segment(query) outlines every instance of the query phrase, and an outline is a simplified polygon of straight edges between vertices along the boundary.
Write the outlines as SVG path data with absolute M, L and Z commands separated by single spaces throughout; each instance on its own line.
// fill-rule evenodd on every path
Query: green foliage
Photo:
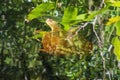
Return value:
M 62 24 L 64 25 L 64 29 L 67 30 L 71 29 L 70 28 L 70 25 L 71 27 L 73 23 L 74 25 L 74 22 L 77 18 L 78 11 L 77 7 L 72 6 L 69 6 L 64 10 L 64 14 L 62 20 Z
M 114 47 L 114 50 L 113 51 L 116 56 L 117 56 L 117 60 L 120 60 L 120 48 L 119 44 L 120 46 L 120 41 L 118 36 L 120 36 L 120 21 L 117 21 L 115 25 L 116 29 L 116 34 L 117 36 L 113 38 L 112 37 L 112 42 L 111 42 Z
M 28 20 L 33 20 L 31 19 L 37 18 L 42 16 L 46 16 L 48 13 L 46 12 L 55 8 L 55 4 L 54 3 L 50 3 L 46 2 L 47 3 L 43 3 L 39 5 L 31 11 L 29 15 L 28 16 Z
M 99 10 L 91 12 L 87 18 L 86 17 L 85 21 L 89 21 L 93 19 L 96 15 L 102 14 L 107 10 L 109 6 L 107 6 Z
M 46 31 L 39 31 L 39 32 L 35 34 L 32 38 L 35 39 L 41 38 L 45 35 Z
M 115 7 L 120 7 L 120 1 L 114 1 L 114 3 L 113 1 L 111 5 Z
M 120 21 L 116 22 L 116 26 L 115 24 L 116 28 L 116 35 L 120 36 Z
M 79 20 L 84 21 L 87 15 L 85 12 L 84 14 L 80 14 L 77 16 L 77 20 Z
M 11 0 L 3 0 L 0 4 L 0 9 L 1 7 L 0 14 L 0 69 L 0 80 L 56 80 L 94 80 L 98 79 L 105 80 L 119 80 L 120 78 L 120 72 L 118 64 L 120 59 L 120 41 L 119 37 L 120 35 L 120 31 L 119 27 L 120 27 L 119 17 L 115 17 L 120 15 L 119 14 L 119 7 L 120 1 L 110 0 L 101 0 L 104 1 L 102 6 L 99 6 L 102 4 L 100 0 L 97 1 L 93 0 L 47 0 L 44 2 L 45 0 L 17 0 L 19 1 Z M 62 24 L 61 27 L 64 27 L 65 30 L 72 29 L 79 29 L 77 33 L 83 33 L 83 36 L 87 38 L 89 41 L 93 43 L 93 47 L 94 47 L 93 51 L 89 54 L 85 56 L 74 55 L 66 56 L 63 55 L 61 56 L 50 55 L 39 51 L 42 47 L 41 41 L 41 37 L 44 36 L 44 31 L 48 31 L 50 30 L 46 24 L 44 23 L 46 18 L 51 18 L 61 24 Z M 105 25 L 108 20 L 109 18 L 111 19 L 111 21 L 109 25 Z M 37 30 L 39 30 L 42 32 L 38 33 L 33 33 Z M 113 46 L 114 47 L 113 52 L 111 48 L 111 42 Z M 58 15 L 54 15 L 55 10 Z M 97 16 L 95 23 L 94 21 L 96 16 Z M 89 23 L 85 26 L 84 25 L 85 23 Z M 94 23 L 94 28 L 92 24 L 92 23 Z M 35 40 L 39 38 L 39 41 Z M 76 46 L 79 43 L 75 43 Z M 100 38 L 101 42 L 98 41 Z M 27 20 L 28 18 L 29 22 L 25 20 Z M 80 27 L 82 26 L 83 28 Z
M 114 51 L 113 51 L 117 57 L 118 60 L 120 60 L 120 41 L 118 37 L 114 37 L 112 40 L 112 44 L 114 47 Z

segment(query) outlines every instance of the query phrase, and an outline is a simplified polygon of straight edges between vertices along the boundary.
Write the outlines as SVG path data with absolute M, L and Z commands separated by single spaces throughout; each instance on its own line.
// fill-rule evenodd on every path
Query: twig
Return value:
M 102 0 L 99 8 L 100 10 L 103 6 L 104 4 L 106 7 L 104 0 Z
M 103 55 L 103 53 L 104 52 L 100 51 L 100 55 L 101 55 L 103 62 L 102 60 L 103 64 L 103 80 L 105 80 L 106 76 L 106 67 L 105 63 L 106 65 L 105 59 Z
M 79 31 L 83 28 L 85 28 L 88 24 L 90 22 L 87 22 L 85 23 L 81 26 L 80 26 L 76 32 L 76 36 L 77 35 Z
M 112 52 L 111 51 L 113 47 L 111 44 L 108 49 L 108 52 Z
M 93 25 L 93 31 L 95 34 L 98 40 L 99 46 L 101 49 L 102 47 L 102 42 L 101 38 L 100 38 L 95 30 L 95 26 L 98 18 L 98 15 L 96 15 L 95 18 L 92 23 Z M 104 0 L 102 0 L 98 9 L 100 10 L 105 4 Z
M 99 45 L 100 49 L 102 49 L 102 45 L 103 47 L 102 42 L 95 29 L 96 21 L 97 23 L 97 17 L 98 17 L 97 15 L 92 23 L 93 25 L 93 31 L 95 34 L 98 40 Z M 103 80 L 105 80 L 106 74 L 105 73 L 106 67 L 105 63 L 105 59 L 103 55 L 103 53 L 104 52 L 100 51 L 100 55 L 101 55 L 103 62 L 102 60 L 103 64 Z
M 100 49 L 101 49 L 100 52 L 101 58 L 102 56 L 103 68 L 103 80 L 105 80 L 106 76 L 106 66 L 105 57 L 104 59 L 102 48 L 103 44 L 102 41 L 104 40 L 101 40 L 102 38 L 102 35 L 100 39 L 100 37 L 98 37 L 98 35 L 94 28 L 95 26 L 95 24 L 97 20 L 97 16 L 96 16 L 93 23 L 93 30 L 98 40 Z M 103 7 L 105 3 L 104 4 L 104 0 L 102 0 L 100 6 L 99 5 L 99 10 Z
M 109 80 L 113 80 L 111 78 L 111 74 L 110 71 L 107 71 L 106 73 L 108 76 Z
M 102 43 L 99 36 L 98 35 L 95 29 L 95 27 L 97 20 L 97 15 L 92 23 L 93 25 L 92 29 L 93 27 L 93 32 L 94 32 L 97 38 L 99 45 L 100 49 L 102 45 L 100 44 Z
M 69 39 L 74 37 L 79 34 L 77 33 L 82 29 L 83 29 L 87 26 L 89 22 L 84 23 L 81 27 L 81 25 L 76 28 L 75 33 L 76 34 L 72 34 L 68 36 L 68 40 Z M 69 34 L 70 34 L 70 33 L 69 32 Z

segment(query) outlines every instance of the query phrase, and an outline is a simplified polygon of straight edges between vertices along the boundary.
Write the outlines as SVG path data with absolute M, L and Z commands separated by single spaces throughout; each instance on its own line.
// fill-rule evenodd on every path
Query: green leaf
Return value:
M 33 68 L 36 64 L 36 60 L 34 59 L 30 61 L 28 66 L 29 68 Z
M 120 7 L 120 1 L 116 1 L 112 3 L 112 6 L 116 7 Z
M 116 7 L 120 7 L 120 1 L 109 0 L 105 0 L 105 3 L 108 5 Z
M 77 20 L 82 20 L 83 22 L 86 17 L 88 15 L 85 13 L 86 14 L 81 14 L 77 16 Z
M 12 58 L 8 58 L 8 56 L 5 60 L 5 63 L 10 64 L 12 62 Z
M 119 36 L 115 37 L 112 39 L 112 44 L 114 47 L 114 51 L 113 51 L 115 55 L 116 55 L 118 60 L 120 60 L 120 41 L 118 37 Z
M 91 12 L 89 16 L 85 19 L 85 21 L 89 21 L 93 19 L 96 15 L 101 14 L 107 10 L 109 6 L 105 6 L 107 7 L 101 9 L 101 10 Z
M 70 29 L 70 25 L 68 24 L 63 24 L 64 26 L 64 30 L 67 31 Z
M 46 31 L 40 31 L 39 33 L 34 35 L 32 38 L 36 39 L 41 38 L 46 34 Z
M 77 8 L 73 6 L 70 6 L 66 8 L 64 12 L 64 14 L 62 20 L 63 23 L 68 23 L 72 20 L 75 20 L 77 18 L 78 10 Z
M 69 6 L 65 9 L 64 14 L 62 20 L 62 24 L 63 24 L 65 31 L 67 28 L 67 31 L 74 22 L 77 18 L 78 10 L 79 9 L 73 6 Z
M 120 21 L 119 21 L 118 22 L 117 21 L 115 25 L 116 29 L 116 35 L 120 36 Z
M 46 2 L 47 3 L 43 3 L 39 5 L 30 12 L 28 16 L 28 20 L 31 20 L 35 18 L 39 18 L 38 17 L 46 15 L 45 11 L 46 12 L 50 10 L 54 9 L 55 4 L 54 3 L 50 3 Z
M 106 4 L 107 3 L 113 3 L 115 1 L 113 0 L 104 0 Z

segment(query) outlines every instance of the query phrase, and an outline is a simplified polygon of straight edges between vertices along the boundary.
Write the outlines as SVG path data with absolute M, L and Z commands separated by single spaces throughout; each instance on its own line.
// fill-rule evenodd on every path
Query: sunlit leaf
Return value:
M 62 20 L 62 24 L 64 25 L 65 29 L 65 30 L 70 28 L 70 24 L 73 24 L 74 20 L 78 19 L 77 18 L 78 10 L 76 7 L 72 6 L 68 6 L 64 11 L 64 14 Z M 72 23 L 72 21 L 73 21 L 73 22 Z M 67 28 L 66 29 L 66 27 L 67 27 Z
M 117 22 L 120 20 L 120 16 L 118 16 L 110 18 L 108 22 L 105 24 L 108 26 Z
M 105 0 L 105 3 L 111 6 L 118 7 L 120 7 L 120 1 L 110 0 Z
M 111 4 L 111 6 L 118 7 L 120 7 L 120 1 L 112 1 Z
M 120 36 L 120 19 L 116 24 L 116 35 Z
M 62 20 L 63 23 L 67 23 L 71 21 L 71 20 L 75 20 L 77 18 L 78 10 L 77 8 L 73 6 L 70 6 L 66 8 L 64 12 L 64 14 Z
M 80 14 L 77 16 L 77 20 L 84 20 L 86 18 L 87 14 L 86 13 L 84 14 Z
M 116 1 L 112 3 L 112 6 L 116 7 L 120 7 L 120 1 Z
M 85 21 L 89 21 L 93 19 L 96 15 L 104 13 L 108 8 L 109 6 L 104 7 L 106 8 L 99 9 L 101 10 L 91 12 L 89 16 L 85 19 Z
M 34 33 L 36 33 L 32 38 L 36 39 L 41 38 L 46 34 L 46 31 L 37 31 Z
M 55 6 L 54 3 L 50 3 L 46 2 L 48 3 L 43 3 L 39 5 L 30 12 L 28 16 L 28 20 L 31 20 L 35 18 L 39 18 L 38 17 L 46 15 L 45 11 L 46 12 L 55 8 L 53 7 Z
M 120 60 L 120 41 L 118 37 L 114 37 L 112 40 L 112 44 L 114 47 L 114 51 L 113 51 L 115 55 L 116 55 L 118 60 Z
M 105 0 L 106 3 L 111 3 L 115 2 L 115 0 Z

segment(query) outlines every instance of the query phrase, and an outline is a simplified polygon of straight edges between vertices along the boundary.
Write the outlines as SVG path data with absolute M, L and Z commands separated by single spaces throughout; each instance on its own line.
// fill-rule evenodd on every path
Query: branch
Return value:
M 102 44 L 100 43 L 102 43 L 99 36 L 98 35 L 95 29 L 95 27 L 97 20 L 97 16 L 96 16 L 92 23 L 93 25 L 93 31 L 95 34 L 97 38 L 99 45 L 100 49 L 102 46 Z
M 105 2 L 103 1 L 105 0 L 102 0 L 99 8 L 100 10 L 103 6 L 104 4 L 106 6 Z
M 76 32 L 76 36 L 77 35 L 79 31 L 83 28 L 83 29 L 87 26 L 89 22 L 84 23 L 82 26 L 80 26 Z

